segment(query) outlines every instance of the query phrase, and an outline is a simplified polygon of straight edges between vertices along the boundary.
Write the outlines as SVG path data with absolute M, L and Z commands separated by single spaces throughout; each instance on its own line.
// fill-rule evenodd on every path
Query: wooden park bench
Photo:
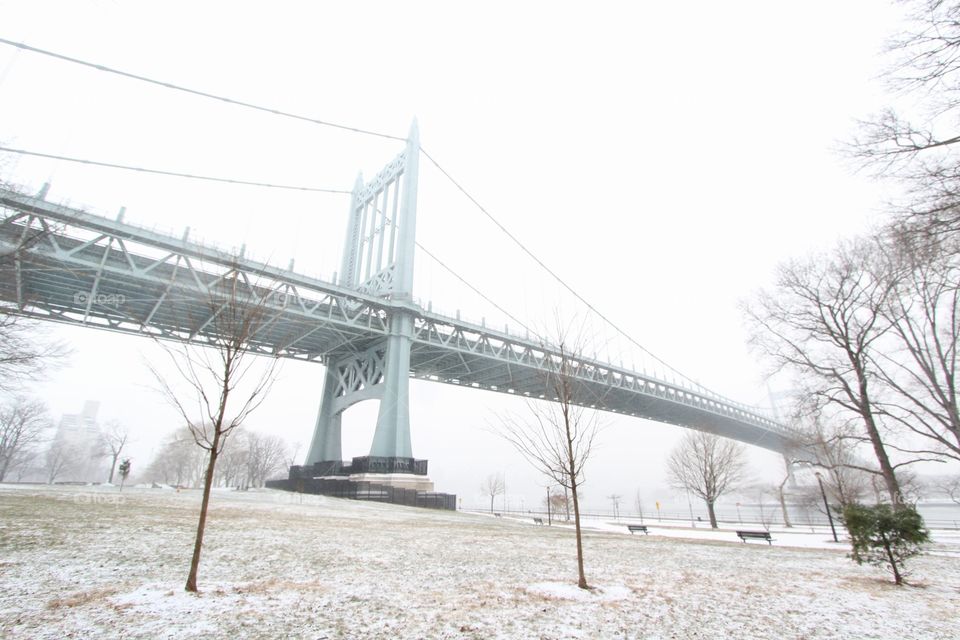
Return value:
M 538 517 L 534 517 L 533 520 L 534 523 L 538 525 L 542 525 L 544 524 L 542 518 Z
M 744 544 L 748 539 L 762 539 L 767 541 L 772 547 L 772 539 L 769 531 L 736 531 L 736 533 Z
M 496 518 L 501 518 L 502 516 L 502 514 L 500 513 L 494 513 L 494 514 Z
M 642 531 L 643 533 L 648 535 L 648 529 L 647 525 L 641 525 L 629 524 L 627 526 L 632 536 L 632 534 L 638 531 Z

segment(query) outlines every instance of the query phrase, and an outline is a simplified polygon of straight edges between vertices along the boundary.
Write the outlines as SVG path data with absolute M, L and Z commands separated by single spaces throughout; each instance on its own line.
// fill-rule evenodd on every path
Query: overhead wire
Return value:
M 100 71 L 174 90 L 197 96 L 202 97 L 275 115 L 366 135 L 405 142 L 405 138 L 360 128 L 339 124 L 252 103 L 220 95 L 198 90 L 95 63 L 3 38 L 0 38 L 0 43 L 23 50 L 94 69 Z
M 683 374 L 647 349 L 588 301 L 561 277 L 532 252 L 529 248 L 512 233 L 497 219 L 447 171 L 421 146 L 421 153 L 480 211 L 498 228 L 520 248 L 525 254 L 591 311 L 632 344 L 671 371 L 702 389 L 702 385 L 691 378 Z
M 233 184 L 279 189 L 338 194 L 348 194 L 352 193 L 346 190 L 293 185 L 276 184 L 186 173 L 92 160 L 0 146 L 0 152 L 52 159 L 95 166 L 168 176 Z
M 419 241 L 415 241 L 416 246 L 437 263 L 484 300 L 528 332 L 536 337 L 539 337 L 537 333 L 522 321 L 494 301 L 460 275 L 435 255 L 423 246 Z
M 403 137 L 322 120 L 195 89 L 106 66 L 0 37 L 0 43 L 23 50 L 161 87 L 274 115 L 361 134 L 399 141 L 407 141 Z M 421 146 L 420 151 L 441 173 L 450 182 L 502 232 L 539 266 L 592 312 L 628 341 L 672 372 L 701 389 L 706 389 L 692 378 L 682 373 L 648 350 L 587 300 L 540 259 L 498 220 Z M 512 319 L 516 319 L 446 266 L 442 265 L 473 290 Z M 437 258 L 421 246 L 433 259 Z M 180 177 L 194 177 L 184 174 Z M 269 186 L 264 183 L 255 186 Z M 226 179 L 219 181 L 232 182 Z

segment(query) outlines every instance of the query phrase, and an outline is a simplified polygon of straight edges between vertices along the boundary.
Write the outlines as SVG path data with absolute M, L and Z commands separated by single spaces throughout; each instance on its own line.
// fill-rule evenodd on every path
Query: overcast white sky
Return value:
M 416 116 L 423 147 L 538 256 L 639 343 L 690 377 L 739 401 L 767 404 L 764 364 L 749 352 L 737 302 L 770 282 L 776 263 L 830 245 L 837 236 L 862 230 L 881 214 L 884 193 L 835 153 L 856 122 L 884 105 L 882 45 L 899 25 L 901 8 L 881 1 L 623 3 L 113 2 L 0 1 L 0 37 L 198 89 L 342 124 L 403 136 Z M 232 178 L 350 189 L 359 170 L 369 178 L 402 149 L 400 143 L 279 118 L 147 85 L 0 45 L 0 144 L 42 152 Z M 339 264 L 348 204 L 347 196 L 282 192 L 156 177 L 0 154 L 0 178 L 35 187 L 52 180 L 50 198 L 80 203 L 108 216 L 127 206 L 126 221 L 202 238 L 284 266 L 294 257 L 298 271 L 330 277 Z M 424 160 L 421 164 L 418 241 L 518 317 L 540 326 L 555 309 L 582 316 L 583 311 Z M 505 471 L 510 494 L 529 503 L 540 495 L 539 479 L 501 440 L 483 430 L 502 411 L 524 411 L 521 401 L 484 392 L 412 382 L 413 453 L 428 460 L 437 488 L 473 500 L 486 473 Z M 147 340 L 58 325 L 49 334 L 73 344 L 71 361 L 35 390 L 49 402 L 53 415 L 78 412 L 86 398 L 101 400 L 101 418 L 122 420 L 136 431 L 135 464 L 142 467 L 178 420 L 154 391 L 143 360 L 157 361 L 160 351 Z M 589 504 L 605 508 L 610 493 L 680 502 L 663 485 L 663 460 L 680 433 L 673 427 L 611 415 L 585 486 Z M 289 362 L 270 400 L 250 419 L 249 425 L 308 446 L 320 397 L 323 367 Z M 415 294 L 436 310 L 499 324 L 504 319 L 425 256 L 417 254 Z M 367 454 L 376 414 L 376 403 L 364 403 L 345 415 L 345 457 Z M 609 357 L 647 366 L 627 341 L 591 319 Z M 773 480 L 781 465 L 774 454 L 752 452 L 757 480 Z

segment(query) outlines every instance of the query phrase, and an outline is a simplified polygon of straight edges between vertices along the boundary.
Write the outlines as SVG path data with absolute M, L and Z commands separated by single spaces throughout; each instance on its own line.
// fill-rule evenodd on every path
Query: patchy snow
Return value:
M 745 543 L 735 535 L 738 530 L 762 531 L 766 528 L 758 523 L 718 522 L 719 529 L 711 529 L 708 522 L 694 525 L 685 525 L 676 521 L 664 523 L 649 519 L 642 521 L 635 518 L 622 518 L 616 521 L 596 518 L 585 518 L 582 522 L 583 529 L 638 536 L 646 535 L 693 540 L 710 540 L 720 542 L 737 542 L 750 545 L 769 545 L 765 540 L 751 540 Z M 829 527 L 798 525 L 788 528 L 781 525 L 774 525 L 767 528 L 771 535 L 773 545 L 796 547 L 840 550 L 846 552 L 849 548 L 844 529 L 837 523 L 838 542 L 834 542 Z M 960 557 L 960 530 L 950 529 L 931 529 L 931 543 L 927 548 L 928 554 L 955 557 Z M 533 516 L 510 515 L 503 518 L 526 525 L 534 525 Z M 640 532 L 630 533 L 627 526 L 633 524 L 645 524 L 648 528 L 648 534 Z M 553 526 L 573 528 L 573 524 L 557 521 Z
M 563 583 L 551 582 L 533 584 L 527 587 L 527 591 L 534 594 L 551 598 L 585 601 L 608 601 L 626 598 L 632 593 L 630 589 L 624 586 L 593 586 L 587 589 L 581 589 L 576 584 L 568 582 Z
M 132 488 L 0 486 L 0 638 L 180 638 L 184 637 L 429 638 L 906 638 L 960 638 L 960 559 L 957 533 L 934 531 L 936 554 L 914 559 L 908 567 L 917 586 L 895 588 L 883 570 L 855 565 L 823 530 L 773 530 L 774 544 L 739 542 L 732 530 L 664 526 L 648 521 L 651 535 L 629 534 L 624 522 L 589 521 L 585 534 L 586 574 L 592 590 L 577 589 L 574 537 L 569 526 L 535 526 L 530 518 L 495 518 L 266 491 L 219 491 L 213 497 L 197 596 L 183 592 L 201 492 Z

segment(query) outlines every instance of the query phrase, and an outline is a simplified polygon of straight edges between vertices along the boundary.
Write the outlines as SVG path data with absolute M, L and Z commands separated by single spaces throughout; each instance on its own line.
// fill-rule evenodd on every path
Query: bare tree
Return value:
M 504 476 L 500 473 L 495 473 L 487 476 L 481 484 L 481 489 L 484 495 L 490 496 L 490 512 L 493 513 L 494 507 L 494 501 L 495 497 L 504 493 L 505 487 Z
M 45 454 L 45 468 L 47 483 L 52 485 L 60 475 L 69 469 L 76 459 L 76 450 L 66 442 L 60 439 L 56 439 L 50 445 Z
M 111 421 L 106 424 L 106 429 L 101 435 L 102 452 L 110 459 L 110 469 L 108 477 L 108 483 L 113 483 L 114 476 L 117 464 L 120 457 L 130 438 L 129 429 L 125 426 L 116 421 Z
M 266 365 L 258 369 L 252 342 L 266 321 L 264 305 L 269 293 L 250 286 L 244 275 L 236 271 L 221 276 L 211 295 L 209 315 L 203 322 L 206 345 L 200 346 L 185 342 L 174 346 L 164 345 L 179 380 L 188 389 L 182 393 L 155 366 L 151 368 L 164 396 L 178 410 L 196 444 L 208 454 L 203 483 L 203 493 L 193 554 L 185 589 L 191 592 L 197 592 L 197 577 L 209 502 L 217 461 L 230 435 L 263 401 L 276 376 L 279 360 L 276 356 L 266 359 Z M 239 398 L 238 408 L 234 408 L 230 401 Z
M 792 476 L 791 472 L 788 469 L 779 483 L 773 487 L 773 492 L 777 499 L 780 506 L 782 518 L 784 522 L 784 526 L 788 528 L 792 528 L 792 523 L 789 514 L 786 498 L 786 487 Z
M 692 493 L 705 501 L 712 528 L 718 528 L 714 508 L 717 498 L 735 488 L 744 480 L 746 471 L 745 452 L 743 446 L 733 441 L 703 432 L 693 431 L 685 434 L 678 445 L 673 449 L 667 461 L 668 476 L 671 486 Z
M 640 489 L 637 489 L 635 497 L 635 505 L 640 519 L 642 523 L 644 519 L 643 505 L 641 493 Z
M 566 492 L 551 492 L 549 496 L 549 504 L 553 517 L 559 520 L 562 513 L 566 521 L 570 520 L 570 506 L 569 494 Z
M 799 375 L 813 398 L 836 411 L 841 420 L 855 416 L 862 439 L 871 447 L 893 504 L 899 504 L 900 498 L 895 469 L 882 436 L 876 398 L 871 384 L 876 378 L 871 366 L 876 344 L 891 328 L 882 313 L 895 292 L 895 285 L 886 272 L 887 261 L 876 257 L 885 250 L 874 238 L 841 243 L 833 253 L 781 265 L 774 291 L 760 293 L 752 304 L 743 305 L 743 309 L 751 327 L 751 344 L 774 362 L 777 368 L 788 368 Z
M 618 494 L 612 494 L 606 497 L 611 501 L 613 509 L 613 514 L 615 519 L 619 519 L 619 508 L 622 496 Z
M 205 465 L 205 456 L 203 450 L 195 446 L 192 436 L 188 428 L 184 427 L 176 432 L 171 439 L 164 443 L 157 455 L 148 466 L 144 475 L 147 480 L 179 487 L 197 487 L 202 482 Z
M 0 392 L 14 393 L 20 390 L 25 382 L 39 379 L 47 368 L 54 366 L 64 359 L 69 350 L 61 343 L 45 340 L 40 337 L 43 330 L 38 327 L 38 323 L 11 313 L 0 305 Z
M 881 309 L 890 327 L 883 349 L 874 350 L 870 355 L 878 378 L 885 391 L 881 408 L 892 423 L 921 438 L 926 447 L 909 447 L 906 452 L 919 455 L 944 456 L 960 461 L 960 412 L 957 395 L 957 351 L 960 344 L 960 252 L 946 248 L 956 243 L 953 239 L 906 234 L 896 230 L 885 237 L 889 247 L 888 254 L 895 267 L 888 270 L 894 280 L 894 293 Z
M 938 482 L 936 486 L 954 503 L 960 505 L 960 475 L 945 478 Z
M 956 151 L 960 137 L 956 127 L 960 110 L 958 71 L 960 64 L 960 4 L 941 0 L 910 0 L 911 10 L 910 22 L 903 34 L 892 40 L 889 49 L 895 61 L 886 74 L 896 92 L 917 98 L 918 110 L 909 115 L 889 107 L 875 117 L 862 123 L 860 132 L 851 143 L 852 154 L 879 177 L 901 180 L 908 188 L 908 201 L 899 207 L 901 218 L 907 226 L 925 233 L 951 234 L 960 229 L 960 164 Z
M 270 476 L 279 470 L 283 469 L 287 453 L 286 443 L 279 436 L 247 432 L 247 477 L 250 486 L 261 487 Z
M 16 303 L 0 302 L 0 392 L 13 393 L 19 391 L 25 382 L 39 379 L 45 370 L 62 362 L 69 353 L 69 349 L 62 342 L 47 340 L 43 337 L 44 331 L 39 322 L 30 320 L 18 314 L 28 301 L 19 300 L 19 308 Z M 5 288 L 9 286 L 15 291 L 19 280 L 23 277 L 24 257 L 31 247 L 40 242 L 55 230 L 50 228 L 23 227 L 17 234 L 17 239 L 12 245 L 0 244 L 0 284 Z M 0 224 L 6 222 L 0 217 Z
M 250 448 L 248 437 L 249 433 L 241 427 L 236 430 L 225 444 L 219 457 L 215 474 L 215 486 L 230 486 L 245 490 L 250 485 L 249 472 Z
M 584 569 L 579 500 L 580 487 L 584 481 L 584 468 L 590 456 L 599 425 L 597 413 L 577 404 L 587 397 L 586 388 L 575 375 L 580 362 L 581 345 L 569 339 L 567 330 L 557 329 L 558 346 L 545 346 L 547 372 L 546 389 L 549 399 L 542 401 L 532 401 L 528 404 L 530 420 L 521 420 L 514 417 L 504 417 L 501 421 L 500 434 L 508 441 L 537 469 L 551 480 L 569 490 L 573 506 L 577 549 L 578 586 L 584 589 L 588 587 Z
M 17 397 L 0 408 L 0 481 L 3 481 L 7 474 L 26 462 L 34 446 L 39 442 L 43 433 L 50 425 L 45 404 L 38 400 Z
M 812 402 L 806 406 L 801 405 L 794 414 L 793 423 L 804 436 L 802 444 L 791 451 L 790 458 L 793 463 L 825 470 L 824 484 L 831 501 L 843 507 L 861 501 L 870 488 L 871 477 L 879 475 L 879 471 L 859 457 L 857 451 L 862 439 L 857 429 L 850 424 L 824 418 L 823 409 Z

